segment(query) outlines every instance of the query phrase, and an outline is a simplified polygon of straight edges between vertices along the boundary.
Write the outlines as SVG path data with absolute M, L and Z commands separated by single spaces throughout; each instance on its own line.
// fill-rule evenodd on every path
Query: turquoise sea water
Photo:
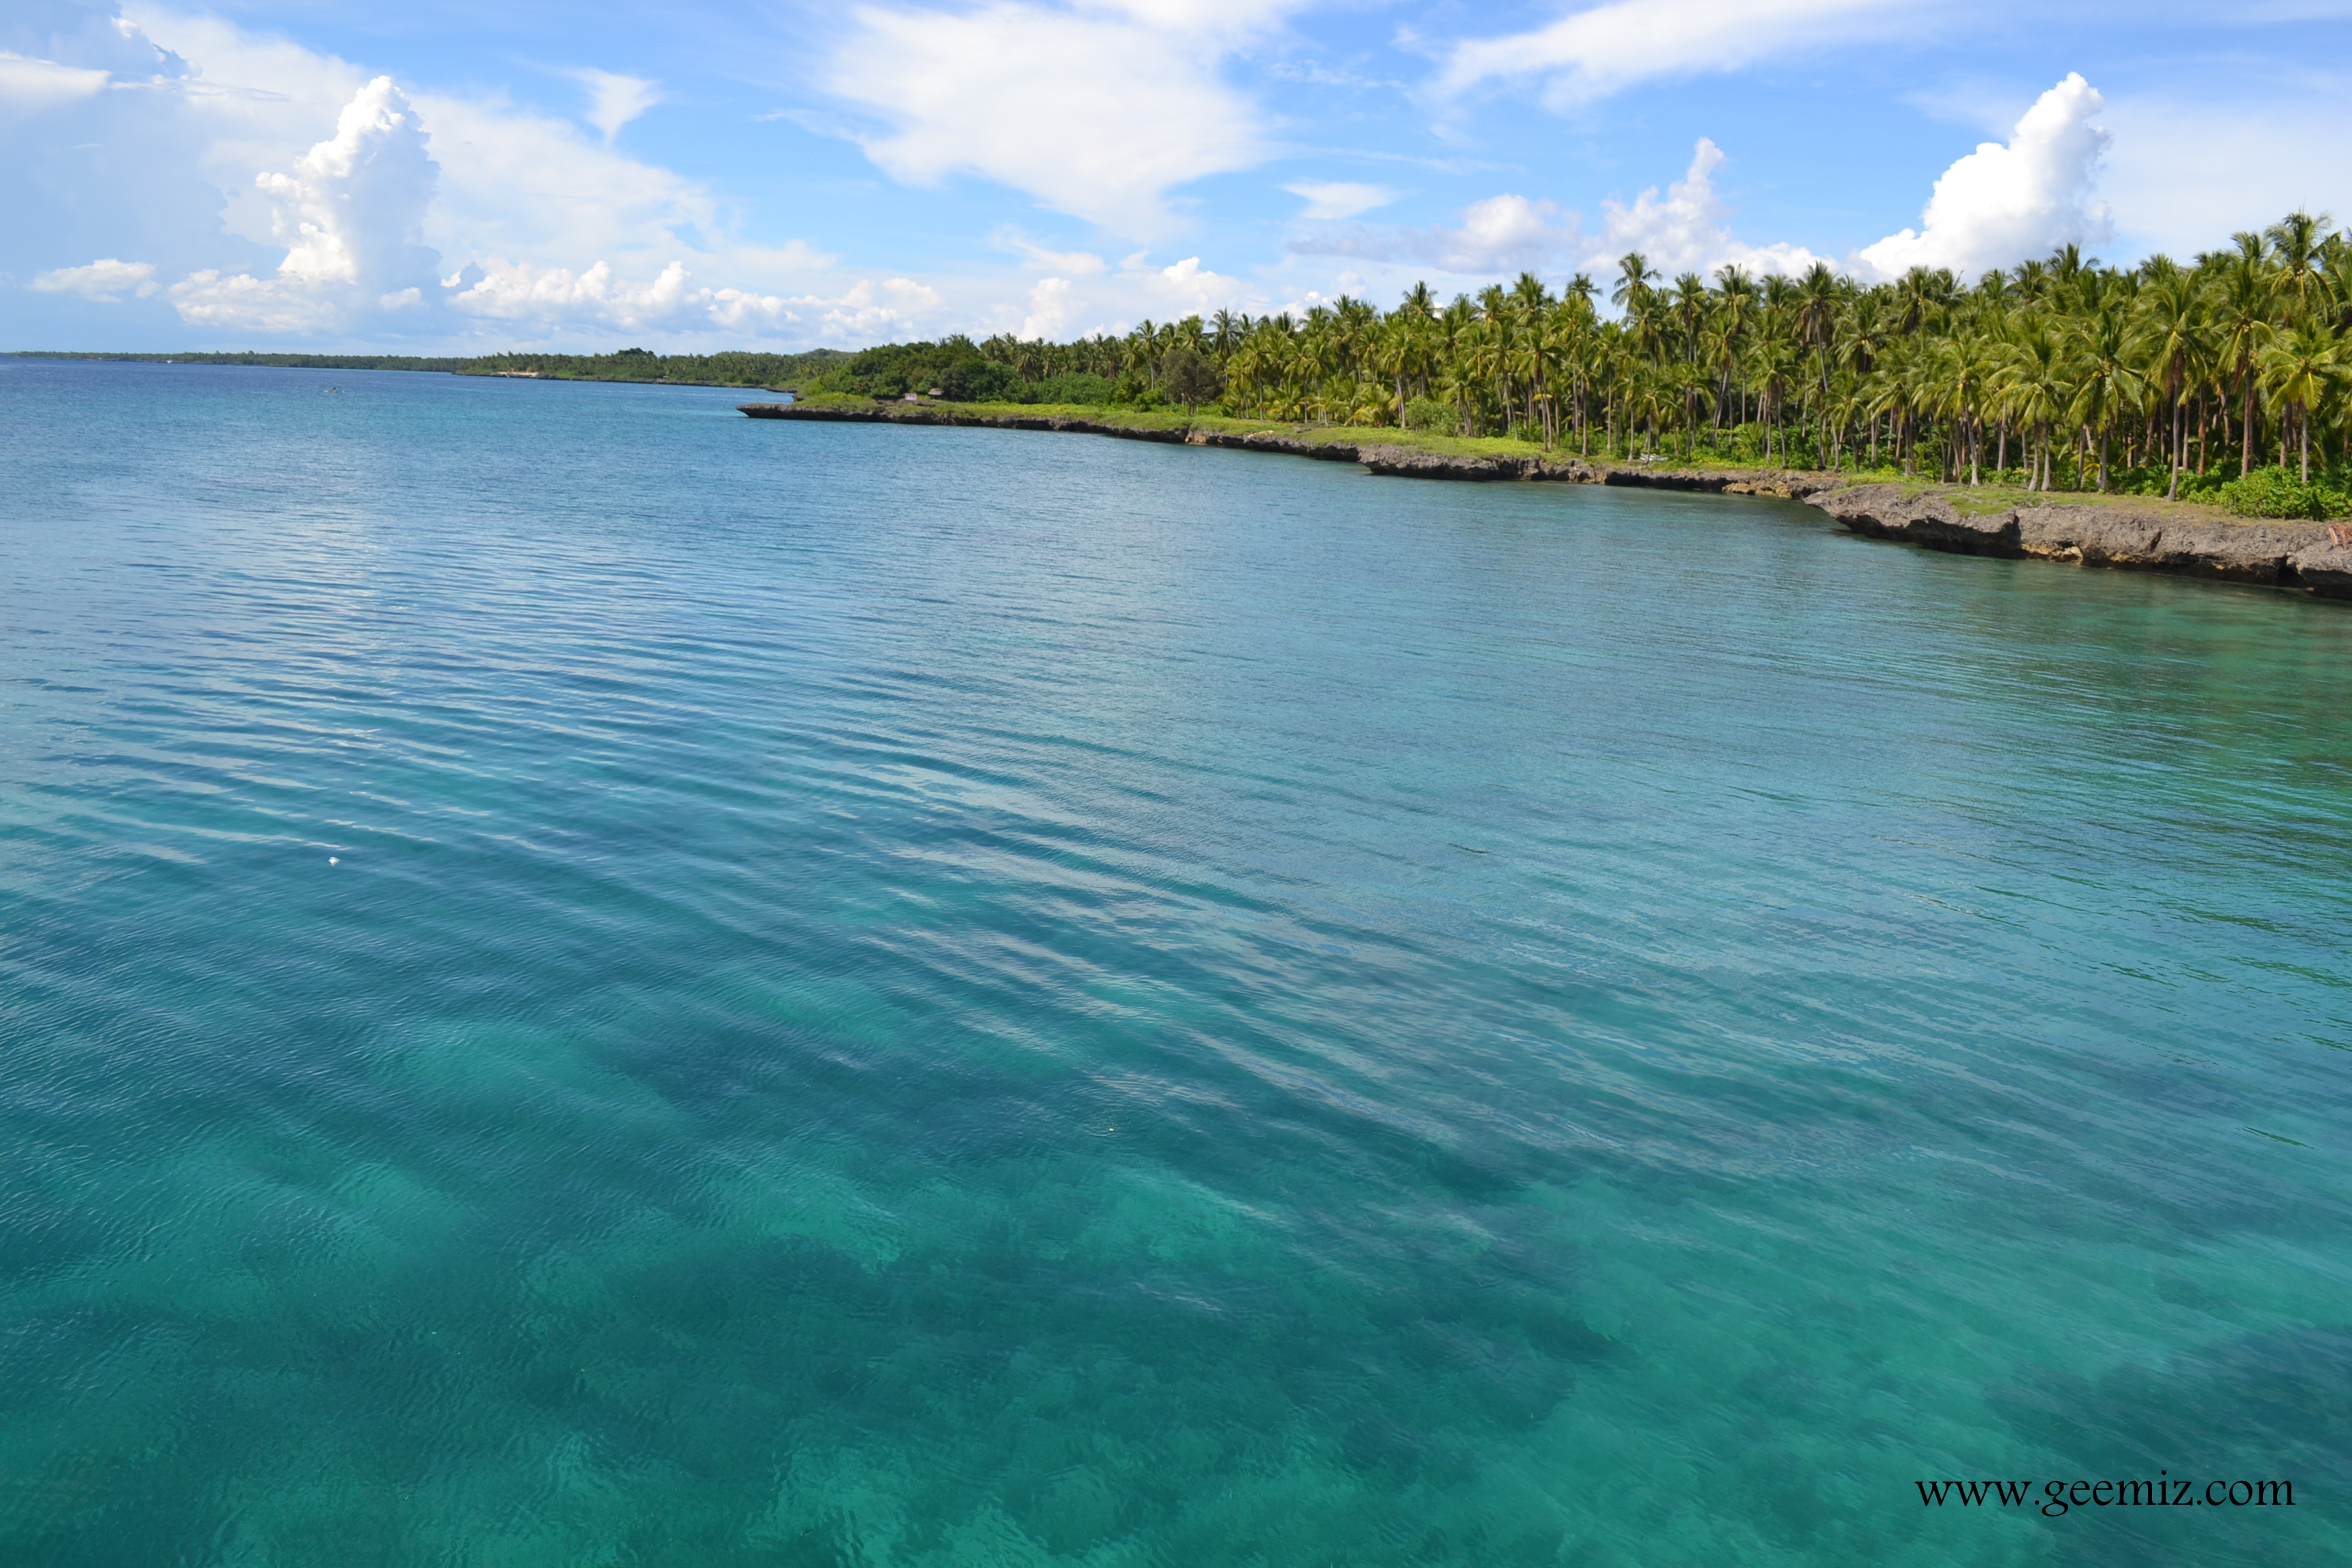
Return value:
M 2200 1564 L 2352 1561 L 2352 608 L 2249 589 L 1941 556 L 1851 540 L 1804 507 L 1568 487 L 1413 484 L 1330 464 L 1040 435 L 753 424 L 721 393 L 378 374 L 0 363 L 0 1562 L 50 1564 Z M 2151 1478 L 2291 1479 L 2293 1508 L 1927 1509 L 1924 1479 Z

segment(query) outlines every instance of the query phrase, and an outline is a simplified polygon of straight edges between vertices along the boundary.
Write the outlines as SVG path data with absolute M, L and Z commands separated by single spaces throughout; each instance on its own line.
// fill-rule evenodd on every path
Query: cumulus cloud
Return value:
M 863 142 L 868 156 L 896 180 L 931 186 L 953 173 L 976 174 L 1026 192 L 1047 206 L 1124 235 L 1150 237 L 1175 226 L 1166 193 L 1193 179 L 1253 165 L 1263 158 L 1266 132 L 1256 106 L 1220 79 L 1220 64 L 1240 45 L 1277 20 L 1283 5 L 1205 4 L 1193 0 L 1135 0 L 1076 8 L 1002 0 L 963 13 L 857 7 L 854 30 L 834 57 L 825 79 L 832 92 L 871 109 L 896 129 Z
M 663 100 L 657 81 L 592 68 L 582 68 L 570 73 L 589 91 L 591 105 L 586 120 L 602 132 L 605 147 L 611 147 L 621 129 Z
M 1204 268 L 1197 256 L 1158 269 L 1155 275 L 1144 279 L 1149 295 L 1161 301 L 1161 310 L 1179 317 L 1210 313 L 1219 308 L 1229 308 L 1248 290 L 1239 280 Z
M 1918 229 L 1906 228 L 1858 252 L 1858 269 L 1883 279 L 1897 277 L 1914 266 L 1949 268 L 1963 275 L 2010 265 L 2068 243 L 2099 244 L 2113 232 L 2109 209 L 2093 195 L 2100 165 L 2110 142 L 2107 132 L 2091 123 L 2105 101 L 2079 73 L 2071 73 L 2040 98 L 2017 123 L 2008 144 L 1988 142 L 1954 163 L 1936 184 Z
M 635 284 L 617 278 L 608 263 L 600 261 L 580 273 L 565 268 L 538 268 L 495 259 L 478 269 L 482 276 L 450 298 L 452 305 L 470 314 L 509 321 L 590 322 L 629 329 L 663 323 L 675 317 L 688 300 L 689 275 L 682 263 L 673 262 L 650 281 Z
M 1379 185 L 1357 183 L 1301 181 L 1284 185 L 1284 190 L 1305 198 L 1308 205 L 1300 216 L 1310 221 L 1343 220 L 1392 203 L 1397 194 Z
M 788 297 L 739 289 L 698 287 L 685 264 L 674 260 L 649 280 L 630 280 L 602 261 L 583 271 L 493 260 L 449 281 L 451 308 L 472 317 L 545 327 L 601 327 L 639 331 L 701 332 L 714 330 L 772 336 L 795 327 L 836 341 L 860 341 L 889 330 L 908 330 L 944 303 L 935 289 L 903 278 L 858 281 L 836 298 L 813 294 Z
M 1759 247 L 1738 241 L 1729 229 L 1729 211 L 1712 186 L 1712 173 L 1725 162 L 1725 155 L 1710 139 L 1701 137 L 1683 179 L 1669 185 L 1663 198 L 1655 187 L 1643 191 L 1630 205 L 1611 198 L 1603 203 L 1604 231 L 1585 258 L 1589 264 L 1601 264 L 1638 249 L 1665 275 L 1693 270 L 1706 274 L 1727 263 L 1748 269 L 1797 275 L 1823 258 L 1801 246 L 1780 243 Z
M 1903 0 L 1618 0 L 1577 10 L 1540 28 L 1497 37 L 1463 41 L 1449 50 L 1432 90 L 1444 99 L 1489 81 L 1540 81 L 1546 101 L 1554 109 L 1567 110 L 1649 79 L 1733 69 L 1767 57 L 1832 40 L 1852 43 L 1858 28 L 1874 16 L 1894 16 L 1912 8 Z
M 836 301 L 812 300 L 808 303 L 826 307 L 818 319 L 824 335 L 843 342 L 870 342 L 885 336 L 915 335 L 920 320 L 942 308 L 943 297 L 931 286 L 904 278 L 893 278 L 878 284 L 861 279 Z
M 1023 340 L 1061 341 L 1068 329 L 1073 305 L 1071 279 L 1050 277 L 1038 280 L 1030 292 L 1027 310 L 1016 335 Z
M 149 262 L 128 263 L 111 258 L 96 260 L 86 266 L 53 269 L 37 275 L 28 287 L 38 292 L 72 293 L 98 302 L 118 303 L 126 292 L 143 299 L 155 295 L 160 286 L 153 280 L 156 266 Z
M 1449 272 L 1479 275 L 1541 268 L 1580 248 L 1582 235 L 1580 216 L 1550 202 L 1507 193 L 1476 202 L 1463 209 L 1460 226 L 1365 226 L 1349 233 L 1293 241 L 1289 248 L 1296 254 L 1342 256 L 1374 261 L 1417 261 Z
M 987 313 L 997 330 L 1010 331 L 1019 338 L 1066 341 L 1073 336 L 1124 332 L 1130 322 L 1147 318 L 1166 321 L 1194 315 L 1207 316 L 1223 308 L 1256 311 L 1268 307 L 1263 291 L 1240 279 L 1215 271 L 1195 255 L 1159 267 L 1143 252 L 1126 257 L 1116 272 L 1087 283 L 1058 275 L 1040 279 L 1030 288 L 1025 304 L 1000 304 Z
M 49 235 L 43 225 L 0 232 L 0 262 L 28 272 L 97 255 L 151 257 L 184 322 L 223 331 L 451 337 L 499 324 L 503 341 L 658 319 L 674 333 L 798 336 L 820 331 L 809 311 L 838 305 L 843 285 L 822 288 L 834 260 L 802 242 L 754 245 L 733 235 L 711 193 L 673 171 L 624 156 L 569 120 L 490 95 L 441 93 L 403 84 L 377 106 L 403 123 L 390 142 L 386 123 L 350 142 L 353 102 L 378 89 L 372 73 L 281 38 L 248 34 L 218 17 L 178 15 L 136 0 L 138 27 L 111 14 L 110 0 L 25 0 L 100 15 L 107 37 L 137 34 L 150 72 L 185 57 L 202 65 L 164 91 L 108 92 L 56 115 L 53 139 L 122 148 L 116 166 L 141 178 L 75 210 L 107 211 L 113 222 L 89 234 Z M 596 109 L 608 131 L 658 95 L 653 83 L 614 77 Z M 673 264 L 710 277 L 669 293 L 662 277 Z M 0 158 L 0 198 L 27 161 Z M 128 132 L 141 113 L 157 121 L 143 142 Z M 157 214 L 152 237 L 130 218 Z M 160 49 L 139 29 L 150 28 L 173 49 Z M 0 16 L 0 46 L 13 41 Z
M 361 89 L 342 110 L 333 136 L 312 146 L 289 174 L 262 172 L 254 183 L 273 205 L 273 232 L 288 252 L 272 278 L 203 270 L 171 287 L 170 297 L 184 319 L 194 324 L 301 332 L 340 324 L 370 307 L 394 310 L 422 302 L 424 287 L 435 285 L 438 255 L 417 243 L 437 174 L 415 111 L 388 77 L 378 77 Z

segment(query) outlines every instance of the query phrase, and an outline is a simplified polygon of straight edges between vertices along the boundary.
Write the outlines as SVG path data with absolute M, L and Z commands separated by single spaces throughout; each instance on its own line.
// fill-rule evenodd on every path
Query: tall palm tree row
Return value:
M 1229 412 L 1270 419 L 1370 426 L 1409 425 L 1469 436 L 1509 437 L 1612 458 L 1677 456 L 1899 471 L 1968 484 L 2000 479 L 2038 489 L 2108 489 L 2119 481 L 2176 496 L 2275 463 L 2305 483 L 2347 461 L 2352 422 L 2352 239 L 2325 216 L 2298 212 L 2184 265 L 2159 255 L 2126 269 L 2104 267 L 2074 247 L 1965 283 L 1948 271 L 1917 268 L 1895 281 L 1866 287 L 1820 264 L 1798 277 L 1754 276 L 1735 266 L 1666 279 L 1638 251 L 1622 258 L 1606 286 L 1580 272 L 1556 293 L 1533 274 L 1444 304 L 1421 284 L 1387 313 L 1351 297 L 1260 318 L 1227 311 L 1058 344 L 998 336 L 977 346 L 1032 380 L 1087 371 L 1148 395 L 1170 350 L 1192 348 L 1220 366 Z

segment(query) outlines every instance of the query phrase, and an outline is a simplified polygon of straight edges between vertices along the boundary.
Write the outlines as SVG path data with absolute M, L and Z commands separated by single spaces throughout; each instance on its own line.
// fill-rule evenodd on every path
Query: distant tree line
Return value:
M 434 357 L 390 355 L 332 355 L 245 352 L 154 353 L 22 353 L 14 357 L 38 359 L 256 366 L 341 370 L 426 371 L 474 374 L 520 374 L 551 378 L 782 388 L 795 386 L 851 357 L 842 350 L 822 349 L 790 355 L 732 352 L 706 355 L 659 355 L 643 348 L 632 348 L 601 355 L 512 352 L 483 356 Z
M 468 358 L 385 355 L 330 355 L 247 352 L 234 353 L 79 353 L 20 351 L 8 356 L 27 359 L 221 365 L 241 365 L 333 370 L 365 370 L 460 372 L 476 362 Z
M 638 346 L 604 354 L 570 354 L 513 351 L 466 360 L 454 366 L 462 374 L 536 375 L 548 378 L 704 384 L 782 389 L 798 387 L 852 356 L 841 350 L 822 349 L 790 354 L 730 352 L 709 354 L 660 355 Z

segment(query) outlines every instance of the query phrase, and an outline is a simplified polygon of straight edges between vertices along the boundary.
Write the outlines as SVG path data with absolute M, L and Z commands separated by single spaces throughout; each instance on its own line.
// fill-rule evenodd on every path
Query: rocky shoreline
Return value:
M 788 404 L 751 404 L 739 409 L 753 418 L 1006 428 L 1099 435 L 1117 438 L 1255 451 L 1360 464 L 1378 476 L 1451 480 L 1573 482 L 1797 500 L 1813 504 L 1851 532 L 1953 552 L 2162 572 L 2302 589 L 2322 596 L 2352 600 L 2352 529 L 2310 521 L 2245 522 L 2176 515 L 2161 505 L 2059 503 L 1975 508 L 1968 492 L 1929 484 L 1851 484 L 1832 474 L 1777 469 L 1707 470 L 1598 463 L 1574 458 L 1453 456 L 1381 442 L 1306 438 L 1276 431 L 1236 433 L 1120 425 L 1071 416 L 982 414 L 932 405 L 821 409 Z
M 1828 490 L 1807 498 L 1853 533 L 1962 553 L 2171 573 L 2231 581 L 2304 588 L 2324 597 L 2352 598 L 2352 529 L 2316 522 L 2221 521 L 2168 513 L 2159 503 L 2140 510 L 2127 503 L 2100 505 L 2062 502 L 1969 509 L 1967 492 L 1916 485 L 1871 484 Z

